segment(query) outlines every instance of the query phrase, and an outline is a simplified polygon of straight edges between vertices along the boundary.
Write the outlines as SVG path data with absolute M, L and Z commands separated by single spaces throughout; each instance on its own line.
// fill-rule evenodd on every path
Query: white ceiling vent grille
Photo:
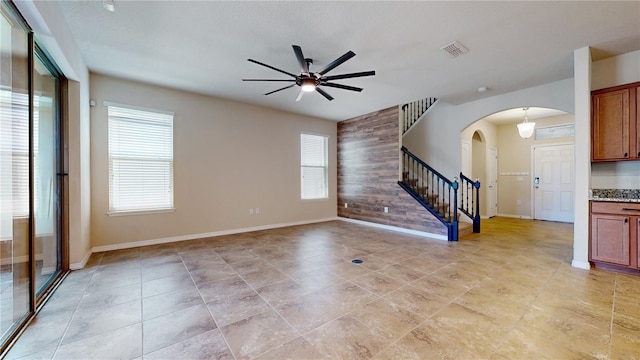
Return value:
M 446 52 L 452 56 L 453 57 L 457 57 L 463 54 L 468 52 L 468 49 L 463 46 L 463 45 L 456 41 L 453 41 L 452 43 L 442 46 L 440 49 Z

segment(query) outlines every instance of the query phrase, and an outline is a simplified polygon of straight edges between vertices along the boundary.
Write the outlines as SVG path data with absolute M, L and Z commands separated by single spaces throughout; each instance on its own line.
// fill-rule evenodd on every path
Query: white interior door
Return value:
M 487 215 L 488 217 L 492 217 L 497 215 L 497 196 L 498 192 L 497 173 L 497 149 L 493 148 L 487 148 Z
M 534 169 L 533 173 L 534 219 L 541 220 L 568 222 L 574 222 L 574 144 L 563 144 L 559 145 L 538 146 L 534 147 L 533 156 L 533 165 Z
M 463 140 L 461 143 L 461 172 L 466 176 L 470 178 L 472 177 L 471 170 L 471 142 Z

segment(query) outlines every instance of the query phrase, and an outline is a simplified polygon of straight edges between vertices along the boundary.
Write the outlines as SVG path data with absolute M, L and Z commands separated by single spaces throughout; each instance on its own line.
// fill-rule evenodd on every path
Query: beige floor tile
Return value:
M 298 226 L 94 254 L 84 269 L 70 273 L 6 358 L 45 359 L 125 358 L 136 359 L 148 358 L 309 359 L 328 358 L 351 359 L 367 358 L 384 359 L 640 359 L 640 277 L 599 270 L 584 270 L 571 267 L 573 233 L 571 224 L 498 218 L 483 221 L 483 232 L 449 243 L 338 221 Z M 349 262 L 356 255 L 365 261 L 358 265 Z
M 508 359 L 539 360 L 578 359 L 586 359 L 596 360 L 597 358 L 588 354 L 568 348 L 550 341 L 547 337 L 540 336 L 538 332 L 534 330 L 523 327 L 512 330 L 507 338 L 495 352 Z
M 309 343 L 301 337 L 299 337 L 281 346 L 271 350 L 257 357 L 258 360 L 314 360 L 321 359 L 322 355 Z
M 145 321 L 156 317 L 195 306 L 204 304 L 204 302 L 195 286 L 187 289 L 161 294 L 155 296 L 147 297 L 142 299 L 142 317 Z
M 142 355 L 142 328 L 141 324 L 137 324 L 116 330 L 107 334 L 98 335 L 60 346 L 53 359 L 132 359 Z
M 142 298 L 180 290 L 186 291 L 196 287 L 193 282 L 190 274 L 186 273 L 182 273 L 182 274 L 171 276 L 161 278 L 143 282 L 142 285 Z
M 292 327 L 274 311 L 267 311 L 223 327 L 220 329 L 224 336 L 236 359 L 247 359 L 255 357 L 269 350 L 280 346 L 299 336 Z
M 406 285 L 388 294 L 384 298 L 405 309 L 410 311 L 416 315 L 421 321 L 424 320 L 446 306 L 450 301 L 447 299 L 421 289 L 408 285 Z
M 118 329 L 135 324 L 140 323 L 142 319 L 141 303 L 138 299 L 133 301 L 98 309 L 93 309 L 81 311 L 77 311 L 74 315 L 65 334 L 62 344 L 73 342 L 89 337 L 111 332 Z
M 209 302 L 207 306 L 210 312 L 217 323 L 218 327 L 222 327 L 272 309 L 256 292 L 251 290 L 245 293 L 236 294 L 231 296 Z
M 304 335 L 305 340 L 312 344 L 325 358 L 336 359 L 369 359 L 374 356 L 390 343 L 389 341 L 352 317 L 353 316 L 344 316 L 312 331 Z
M 213 329 L 185 340 L 144 355 L 145 360 L 189 359 L 199 359 L 234 360 L 233 356 L 227 346 L 219 330 Z
M 375 333 L 382 336 L 387 339 L 392 340 L 396 340 L 410 331 L 419 325 L 421 321 L 415 314 L 399 306 L 386 298 L 382 298 L 365 305 L 360 309 L 350 314 L 351 316 L 365 325 Z
M 318 295 L 327 301 L 339 307 L 345 313 L 347 313 L 357 309 L 370 302 L 378 298 L 378 296 L 348 281 L 341 284 L 316 291 L 313 293 Z
M 449 301 L 451 301 L 465 293 L 470 289 L 464 286 L 432 274 L 409 283 L 415 287 L 424 290 L 432 294 L 437 295 Z
M 384 268 L 377 272 L 401 281 L 405 283 L 411 282 L 419 279 L 425 276 L 427 274 L 410 268 L 399 264 L 395 264 Z
M 264 300 L 265 299 L 271 306 L 276 307 L 295 297 L 311 292 L 312 291 L 304 287 L 294 280 L 287 278 L 287 279 L 257 288 L 256 290 Z
M 316 293 L 311 293 L 302 295 L 285 302 L 281 305 L 275 308 L 277 312 L 301 334 L 303 334 L 341 316 L 345 313 L 344 309 L 325 300 Z
M 194 270 L 189 273 L 194 283 L 198 286 L 211 282 L 232 277 L 236 277 L 237 273 L 232 267 L 225 263 L 221 264 L 217 263 L 205 269 Z
M 201 295 L 205 302 L 209 302 L 253 290 L 241 277 L 236 275 L 224 279 L 206 283 L 198 286 Z
M 273 267 L 270 266 L 265 268 L 248 273 L 242 274 L 242 277 L 251 287 L 256 288 L 262 287 L 270 284 L 284 280 L 288 278 L 288 276 L 280 271 Z
M 368 275 L 362 276 L 352 280 L 352 282 L 361 287 L 377 295 L 382 296 L 391 292 L 399 288 L 404 285 L 404 281 L 398 280 L 385 275 L 380 273 L 375 272 Z
M 216 328 L 216 325 L 206 306 L 202 304 L 154 318 L 143 322 L 143 336 L 142 341 L 145 354 L 149 353 L 165 347 L 182 341 L 201 334 Z
M 393 359 L 394 360 L 414 360 L 437 359 L 457 360 L 460 359 L 480 359 L 487 358 L 479 354 L 469 350 L 465 343 L 460 343 L 460 339 L 442 331 L 435 325 L 428 321 L 419 326 L 377 355 L 374 359 L 379 360 Z

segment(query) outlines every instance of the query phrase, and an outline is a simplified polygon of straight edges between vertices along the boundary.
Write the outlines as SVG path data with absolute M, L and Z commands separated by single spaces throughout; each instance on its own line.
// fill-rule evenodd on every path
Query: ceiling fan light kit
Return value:
M 302 89 L 295 101 L 301 100 L 303 92 L 311 92 L 316 91 L 330 101 L 334 98 L 321 88 L 322 86 L 337 88 L 351 91 L 362 92 L 362 88 L 336 83 L 331 81 L 335 80 L 369 76 L 375 75 L 375 71 L 369 71 L 328 76 L 326 74 L 351 58 L 355 56 L 355 52 L 349 51 L 316 72 L 311 72 L 308 67 L 313 63 L 312 59 L 304 57 L 301 47 L 297 45 L 292 45 L 295 56 L 301 68 L 301 75 L 296 75 L 264 63 L 249 58 L 248 61 L 268 68 L 292 77 L 292 79 L 241 79 L 245 81 L 289 82 L 293 82 L 293 84 L 265 93 L 264 95 L 269 95 L 280 91 L 285 90 L 297 85 Z

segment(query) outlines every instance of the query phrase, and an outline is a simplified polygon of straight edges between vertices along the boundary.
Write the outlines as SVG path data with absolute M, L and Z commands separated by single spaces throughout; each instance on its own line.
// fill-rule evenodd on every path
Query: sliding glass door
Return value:
M 29 28 L 10 2 L 1 1 L 0 6 L 0 348 L 0 357 L 10 342 L 36 312 L 65 270 L 64 231 L 64 175 L 63 167 L 61 101 L 62 77 L 47 57 L 44 51 L 35 44 Z
M 30 48 L 28 31 L 21 23 L 13 11 L 3 3 L 0 21 L 0 262 L 0 332 L 4 343 L 26 319 L 32 309 L 31 298 L 30 234 L 31 232 L 30 202 L 29 103 L 29 56 Z
M 50 283 L 61 272 L 62 228 L 61 213 L 62 205 L 62 179 L 63 173 L 61 165 L 60 136 L 59 98 L 60 80 L 58 74 L 40 49 L 36 47 L 35 52 L 33 73 L 32 124 L 33 174 L 34 186 L 33 197 L 34 219 L 35 284 L 36 294 L 38 298 L 44 293 Z

